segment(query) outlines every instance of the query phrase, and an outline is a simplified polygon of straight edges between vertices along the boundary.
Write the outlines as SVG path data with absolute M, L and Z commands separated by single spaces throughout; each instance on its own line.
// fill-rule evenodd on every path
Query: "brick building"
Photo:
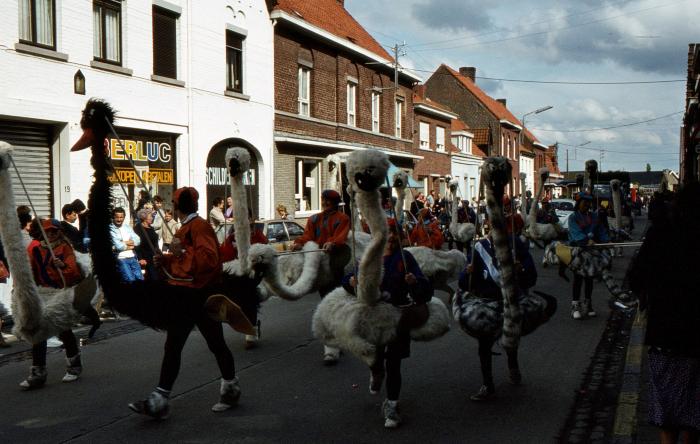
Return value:
M 434 191 L 442 196 L 446 196 L 447 176 L 451 176 L 451 121 L 459 117 L 446 107 L 435 101 L 425 97 L 425 87 L 421 85 L 414 88 L 413 103 L 416 133 L 414 139 L 414 153 L 424 158 L 416 162 L 413 174 L 414 178 L 423 184 L 423 190 L 426 195 Z
M 522 141 L 520 153 L 520 171 L 527 173 L 526 185 L 526 189 L 531 191 L 535 195 L 539 185 L 539 169 L 546 166 L 545 157 L 548 147 L 540 142 L 526 127 L 522 135 Z
M 400 72 L 398 88 L 394 83 L 393 59 L 383 48 L 347 11 L 342 0 L 267 0 L 274 26 L 275 127 L 274 131 L 275 201 L 295 210 L 295 217 L 307 217 L 320 209 L 320 193 L 327 185 L 326 156 L 361 149 L 375 149 L 387 152 L 395 165 L 409 171 L 413 169 L 413 161 L 422 158 L 413 153 L 413 85 L 420 79 L 408 73 Z
M 427 97 L 437 101 L 447 106 L 456 113 L 472 130 L 474 134 L 474 143 L 489 156 L 503 156 L 508 158 L 513 168 L 511 182 L 506 189 L 509 194 L 520 194 L 519 173 L 520 147 L 519 136 L 522 129 L 522 123 L 507 109 L 505 99 L 496 100 L 490 97 L 477 86 L 475 82 L 476 69 L 471 67 L 467 68 L 460 68 L 459 73 L 443 63 L 425 83 Z
M 680 175 L 681 183 L 700 180 L 700 114 L 698 102 L 700 95 L 700 43 L 689 44 L 688 58 L 687 81 L 685 111 L 681 130 L 680 155 Z

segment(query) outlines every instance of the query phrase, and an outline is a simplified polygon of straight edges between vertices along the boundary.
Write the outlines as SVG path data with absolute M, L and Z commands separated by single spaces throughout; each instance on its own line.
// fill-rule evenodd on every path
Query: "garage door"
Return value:
M 30 123 L 0 120 L 0 140 L 10 143 L 14 146 L 13 158 L 34 206 L 39 216 L 47 216 L 52 214 L 51 165 L 51 155 L 52 127 Z M 29 201 L 22 187 L 14 169 L 10 167 L 15 198 L 17 205 L 29 205 Z

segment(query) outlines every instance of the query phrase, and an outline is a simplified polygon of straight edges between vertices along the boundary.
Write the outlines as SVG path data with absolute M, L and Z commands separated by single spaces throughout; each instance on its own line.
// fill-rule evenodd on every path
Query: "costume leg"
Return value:
M 68 383 L 76 381 L 82 372 L 82 363 L 77 340 L 72 330 L 67 330 L 58 334 L 58 337 L 62 342 L 65 348 L 67 369 L 66 367 L 66 373 L 62 379 L 62 382 Z
M 32 366 L 46 366 L 47 341 L 43 341 L 32 346 Z
M 578 274 L 574 273 L 573 288 L 572 299 L 577 302 L 580 300 L 580 296 L 583 282 L 584 278 Z
M 47 343 L 45 340 L 40 343 L 33 345 L 32 350 L 32 356 L 33 360 L 29 376 L 19 384 L 21 388 L 28 390 L 43 387 L 47 379 L 46 362 Z
M 371 374 L 370 372 L 369 392 L 374 395 L 379 393 L 381 389 L 382 384 L 385 378 L 385 347 L 378 347 L 377 350 L 374 364 L 370 368 Z
M 507 356 L 508 365 L 509 373 L 509 379 L 510 383 L 514 385 L 518 385 L 522 382 L 522 378 L 521 373 L 519 369 L 518 354 L 517 347 L 512 349 L 505 349 Z
M 587 300 L 591 300 L 593 289 L 593 277 L 588 277 L 584 278 L 584 293 L 585 297 Z M 579 288 L 579 292 L 580 294 L 580 290 Z
M 386 360 L 386 379 L 387 399 L 390 401 L 398 401 L 402 384 L 401 367 L 401 359 L 396 357 L 388 357 Z
M 492 339 L 479 339 L 479 344 L 478 351 L 480 360 L 483 384 L 492 394 L 495 390 L 493 379 L 492 368 L 492 347 L 494 343 Z
M 61 340 L 65 348 L 66 357 L 70 358 L 76 356 L 79 352 L 78 343 L 76 338 L 72 330 L 66 330 L 58 335 L 59 340 Z

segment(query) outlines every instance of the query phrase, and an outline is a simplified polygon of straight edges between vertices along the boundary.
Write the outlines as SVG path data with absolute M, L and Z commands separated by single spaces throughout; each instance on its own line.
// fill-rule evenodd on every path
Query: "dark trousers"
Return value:
M 387 399 L 394 401 L 399 399 L 402 382 L 401 369 L 401 360 L 410 356 L 410 330 L 421 326 L 427 321 L 429 314 L 428 307 L 424 304 L 409 307 L 402 310 L 402 314 L 397 329 L 397 339 L 393 342 L 385 347 L 380 347 L 377 352 L 375 363 L 371 368 L 372 373 L 377 376 L 384 374 L 386 375 L 386 383 Z
M 493 380 L 492 359 L 492 348 L 495 342 L 493 339 L 479 339 L 479 343 L 478 350 L 483 381 L 483 385 L 488 387 L 489 391 L 493 392 L 495 388 Z M 508 362 L 508 368 L 511 370 L 518 370 L 519 366 L 517 353 L 517 349 L 505 349 L 506 351 Z
M 344 270 L 346 265 L 350 262 L 352 255 L 351 247 L 347 245 L 337 245 L 328 253 L 331 272 L 333 277 L 332 283 L 319 289 L 320 296 L 323 297 L 341 285 L 342 280 L 345 274 Z
M 593 277 L 585 277 L 575 274 L 574 273 L 573 288 L 573 301 L 579 301 L 581 292 L 582 285 L 585 283 L 584 294 L 586 299 L 590 300 L 592 296 L 593 286 Z
M 62 342 L 64 346 L 66 355 L 68 357 L 73 357 L 79 353 L 77 340 L 72 330 L 67 330 L 58 334 L 58 337 Z M 42 341 L 42 342 L 35 344 L 32 349 L 33 366 L 46 366 L 47 341 Z
M 235 377 L 234 357 L 225 342 L 221 323 L 210 319 L 206 314 L 202 314 L 196 322 L 186 323 L 168 329 L 165 345 L 165 349 L 160 376 L 159 387 L 166 390 L 171 390 L 178 375 L 181 363 L 181 353 L 195 324 L 205 339 L 210 350 L 215 356 L 223 378 L 229 381 Z

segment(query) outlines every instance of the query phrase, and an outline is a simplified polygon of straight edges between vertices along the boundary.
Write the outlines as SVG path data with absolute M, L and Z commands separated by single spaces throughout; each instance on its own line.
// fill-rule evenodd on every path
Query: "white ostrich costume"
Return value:
M 358 283 L 355 296 L 340 287 L 330 293 L 321 301 L 313 315 L 312 328 L 314 335 L 326 345 L 347 350 L 371 366 L 375 360 L 377 347 L 385 346 L 396 338 L 398 321 L 401 315 L 400 309 L 388 303 L 380 301 L 380 286 L 382 271 L 382 259 L 387 239 L 387 222 L 380 203 L 379 186 L 384 182 L 389 164 L 386 154 L 376 151 L 352 152 L 347 161 L 347 174 L 350 184 L 349 188 L 354 193 L 358 206 L 367 219 L 372 235 L 372 241 L 366 249 L 359 266 Z M 430 340 L 443 335 L 449 330 L 449 312 L 443 303 L 435 297 L 428 304 L 430 314 L 427 322 L 421 327 L 411 331 L 411 337 L 416 340 Z
M 95 279 L 84 279 L 76 286 L 60 289 L 36 286 L 30 266 L 27 252 L 20 235 L 21 231 L 16 213 L 14 196 L 12 192 L 12 184 L 9 169 L 11 162 L 12 146 L 5 142 L 0 142 L 0 189 L 6 190 L 0 194 L 0 233 L 8 262 L 8 266 L 13 277 L 12 304 L 15 323 L 12 333 L 34 345 L 71 328 L 77 323 L 84 308 L 88 307 L 96 289 Z M 90 275 L 83 256 L 78 261 L 84 276 Z
M 537 211 L 538 203 L 542 197 L 545 182 L 549 176 L 549 171 L 545 166 L 538 171 L 540 178 L 537 193 L 533 201 L 526 220 L 526 236 L 533 240 L 542 241 L 545 245 L 558 238 L 563 231 L 563 227 L 558 222 L 546 224 L 542 223 L 537 223 Z
M 427 247 L 417 246 L 415 247 L 408 247 L 404 249 L 411 253 L 419 266 L 425 277 L 429 279 L 435 290 L 440 290 L 449 294 L 450 300 L 454 294 L 454 289 L 447 283 L 457 278 L 466 265 L 466 256 L 461 252 L 455 249 L 447 251 L 437 250 Z M 408 177 L 407 173 L 401 171 L 394 174 L 393 181 L 393 186 L 396 191 L 398 197 L 395 209 L 396 215 L 402 215 L 404 210 L 405 192 L 408 182 Z M 465 237 L 469 229 L 467 226 L 463 231 Z M 458 224 L 461 225 L 473 225 L 471 224 Z
M 449 181 L 449 187 L 452 197 L 451 219 L 449 227 L 450 232 L 455 240 L 456 241 L 462 243 L 468 243 L 472 241 L 476 231 L 475 225 L 472 223 L 458 223 L 458 208 L 460 201 L 457 191 L 458 191 L 458 182 L 455 178 Z

